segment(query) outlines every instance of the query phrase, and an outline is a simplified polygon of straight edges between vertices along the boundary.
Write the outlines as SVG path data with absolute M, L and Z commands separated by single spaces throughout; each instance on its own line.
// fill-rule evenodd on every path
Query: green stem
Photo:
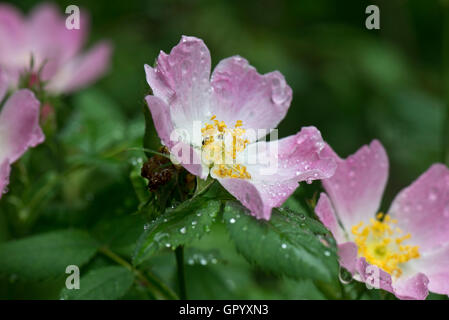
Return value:
M 143 273 L 139 270 L 135 268 L 128 262 L 112 251 L 106 247 L 100 247 L 99 252 L 103 254 L 118 264 L 119 264 L 131 271 L 139 280 L 144 286 L 160 293 L 156 298 L 160 298 L 175 299 L 173 300 L 179 299 L 175 293 L 155 276 L 149 271 Z
M 187 299 L 185 282 L 184 263 L 184 250 L 183 246 L 178 246 L 175 251 L 176 259 L 177 263 L 178 281 L 179 285 L 180 297 L 183 301 Z

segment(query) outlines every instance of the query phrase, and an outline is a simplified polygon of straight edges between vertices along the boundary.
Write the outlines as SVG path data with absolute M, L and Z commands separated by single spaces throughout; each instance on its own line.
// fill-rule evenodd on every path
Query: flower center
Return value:
M 238 163 L 237 159 L 237 155 L 245 149 L 249 142 L 244 136 L 246 131 L 242 128 L 243 124 L 242 120 L 238 120 L 233 128 L 228 128 L 224 121 L 217 121 L 214 115 L 210 120 L 214 123 L 206 123 L 204 127 L 201 129 L 202 137 L 202 160 L 212 169 L 214 174 L 221 178 L 231 178 L 250 179 L 251 175 L 247 172 L 247 168 L 243 165 Z
M 377 266 L 395 277 L 400 277 L 403 272 L 400 265 L 412 259 L 419 258 L 419 246 L 403 245 L 404 241 L 411 238 L 410 234 L 404 234 L 400 228 L 394 226 L 398 221 L 390 218 L 390 216 L 379 213 L 376 219 L 370 219 L 370 224 L 363 226 L 363 222 L 353 226 L 350 230 L 355 237 L 355 242 L 358 247 L 358 252 L 359 256 L 363 256 L 370 263 Z

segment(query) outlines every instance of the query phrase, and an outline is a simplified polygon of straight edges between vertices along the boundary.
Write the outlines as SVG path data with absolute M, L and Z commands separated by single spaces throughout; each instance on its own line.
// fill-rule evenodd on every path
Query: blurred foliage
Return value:
M 164 248 L 156 253 L 147 240 L 158 236 L 165 221 L 160 219 L 144 224 L 140 215 L 143 205 L 137 166 L 143 163 L 146 154 L 133 148 L 141 148 L 145 127 L 142 111 L 149 88 L 145 81 L 143 65 L 153 63 L 160 50 L 169 51 L 183 34 L 201 37 L 210 49 L 213 65 L 225 57 L 238 54 L 246 58 L 262 73 L 280 70 L 295 93 L 291 108 L 279 128 L 280 137 L 296 133 L 301 126 L 313 125 L 319 128 L 324 138 L 344 158 L 377 137 L 386 147 L 390 160 L 390 177 L 383 206 L 387 209 L 394 195 L 434 163 L 443 160 L 443 121 L 446 107 L 443 70 L 443 12 L 439 1 L 405 0 L 364 1 L 360 0 L 221 1 L 215 0 L 138 0 L 117 2 L 79 0 L 76 4 L 89 10 L 91 17 L 91 33 L 88 44 L 104 38 L 111 40 L 114 46 L 113 60 L 108 74 L 93 86 L 55 103 L 56 121 L 52 130 L 46 129 L 47 142 L 30 152 L 13 167 L 10 190 L 0 203 L 0 243 L 7 242 L 0 249 L 0 298 L 122 298 L 129 299 L 172 297 L 176 295 L 176 262 L 171 248 Z M 205 220 L 201 239 L 194 239 L 185 252 L 188 298 L 200 299 L 229 298 L 261 299 L 392 298 L 389 294 L 375 290 L 365 291 L 360 283 L 339 281 L 337 271 L 332 268 L 335 281 L 323 282 L 306 279 L 290 279 L 277 275 L 274 269 L 287 267 L 265 259 L 265 269 L 249 263 L 236 250 L 229 237 L 242 237 L 228 221 L 234 213 L 227 211 L 224 216 L 227 222 L 210 225 Z M 66 253 L 57 261 L 81 265 L 81 282 L 89 285 L 84 292 L 61 291 L 66 275 L 54 271 L 61 265 L 39 266 L 40 257 L 62 251 Z M 313 202 L 320 187 L 319 183 L 300 187 L 285 207 L 312 217 L 307 199 Z M 378 4 L 381 12 L 381 30 L 365 29 L 365 8 L 370 4 Z M 138 274 L 116 263 L 121 260 L 131 261 L 138 240 L 143 256 L 151 250 L 152 256 L 141 263 Z M 37 3 L 31 0 L 14 0 L 13 4 L 27 12 Z M 154 128 L 147 145 L 156 150 L 160 146 Z M 74 246 L 65 235 L 68 231 L 83 239 Z M 175 233 L 167 235 L 177 244 L 183 244 L 184 238 Z M 220 194 L 225 199 L 224 192 L 212 188 L 203 198 Z M 45 279 L 32 279 L 32 275 L 39 277 L 35 270 L 45 270 Z M 277 246 L 283 235 L 268 233 Z M 116 280 L 113 288 L 103 285 L 109 277 Z M 181 228 L 174 219 L 168 222 L 176 232 Z M 72 1 L 57 1 L 62 11 Z M 17 268 L 24 260 L 30 267 L 27 271 Z M 78 260 L 66 261 L 71 249 Z M 280 215 L 273 223 L 284 224 Z M 200 200 L 195 206 L 205 206 Z M 99 248 L 99 254 L 91 255 Z

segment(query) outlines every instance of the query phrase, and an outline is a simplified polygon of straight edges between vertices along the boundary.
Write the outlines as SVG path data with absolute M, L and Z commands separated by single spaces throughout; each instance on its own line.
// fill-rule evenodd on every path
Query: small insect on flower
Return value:
M 319 218 L 333 234 L 339 246 L 340 264 L 351 273 L 355 279 L 391 292 L 401 299 L 425 299 L 429 291 L 449 295 L 449 169 L 443 164 L 434 164 L 411 185 L 399 193 L 386 214 L 378 211 L 388 176 L 388 157 L 382 145 L 376 139 L 369 146 L 365 146 L 346 159 L 339 158 L 330 147 L 326 146 L 323 152 L 337 160 L 338 166 L 334 176 L 322 182 L 326 193 L 322 193 L 315 210 Z
M 279 140 L 264 141 L 267 133 L 276 132 L 275 128 L 287 113 L 292 97 L 292 91 L 282 74 L 276 71 L 261 75 L 243 57 L 235 56 L 220 61 L 211 74 L 211 57 L 208 49 L 202 40 L 194 37 L 183 36 L 180 42 L 167 54 L 161 51 L 154 68 L 145 65 L 146 79 L 154 94 L 146 97 L 158 135 L 173 157 L 192 174 L 204 179 L 209 175 L 217 180 L 258 218 L 269 220 L 272 208 L 280 206 L 294 191 L 298 186 L 298 182 L 328 178 L 334 173 L 336 165 L 334 159 L 322 157 L 321 153 L 324 143 L 320 133 L 315 127 L 306 127 L 296 134 Z

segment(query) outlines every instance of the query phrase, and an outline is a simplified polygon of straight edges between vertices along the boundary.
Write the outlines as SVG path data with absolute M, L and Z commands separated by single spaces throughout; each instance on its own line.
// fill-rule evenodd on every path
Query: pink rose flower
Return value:
M 322 182 L 327 194 L 322 193 L 315 210 L 320 219 L 333 234 L 338 244 L 341 265 L 353 274 L 354 279 L 391 292 L 401 299 L 425 299 L 430 291 L 441 294 L 449 294 L 449 169 L 441 164 L 434 164 L 412 184 L 397 195 L 386 215 L 378 211 L 388 176 L 388 157 L 382 145 L 376 139 L 368 146 L 364 146 L 346 159 L 341 159 L 327 145 L 323 152 L 336 159 L 338 166 L 334 176 Z
M 23 89 L 17 91 L 10 96 L 3 105 L 0 112 L 0 199 L 9 183 L 9 179 L 11 164 L 18 160 L 27 150 L 30 147 L 36 146 L 44 141 L 44 136 L 39 125 L 39 108 L 40 104 L 31 91 L 27 89 Z M 0 106 L 8 88 L 8 84 L 5 72 L 0 69 Z
M 154 68 L 145 64 L 146 78 L 154 94 L 146 97 L 158 135 L 171 152 L 172 156 L 178 161 L 191 173 L 205 179 L 209 174 L 219 182 L 258 218 L 268 220 L 271 215 L 271 208 L 280 206 L 293 192 L 298 186 L 298 181 L 309 181 L 330 177 L 334 173 L 335 163 L 333 159 L 321 157 L 321 151 L 325 145 L 319 131 L 313 127 L 305 127 L 297 134 L 275 141 L 260 141 L 261 137 L 254 134 L 259 129 L 268 129 L 264 135 L 276 126 L 285 117 L 292 98 L 292 91 L 281 73 L 276 71 L 261 75 L 243 58 L 235 56 L 222 60 L 211 74 L 211 57 L 208 49 L 201 39 L 183 36 L 178 45 L 173 48 L 169 54 L 161 52 Z M 258 157 L 267 161 L 254 161 Z
M 31 81 L 37 81 L 36 76 L 41 67 L 40 80 L 47 81 L 46 90 L 55 94 L 72 92 L 93 82 L 105 72 L 108 65 L 111 49 L 107 43 L 101 42 L 85 53 L 80 52 L 88 32 L 87 13 L 81 12 L 80 16 L 80 29 L 70 30 L 66 28 L 66 19 L 69 15 L 65 15 L 53 5 L 45 4 L 36 6 L 27 18 L 11 5 L 0 4 L 0 67 L 7 72 L 11 87 L 16 87 L 19 81 L 20 76 L 26 72 L 31 72 Z M 32 57 L 34 61 L 34 70 L 29 70 Z

